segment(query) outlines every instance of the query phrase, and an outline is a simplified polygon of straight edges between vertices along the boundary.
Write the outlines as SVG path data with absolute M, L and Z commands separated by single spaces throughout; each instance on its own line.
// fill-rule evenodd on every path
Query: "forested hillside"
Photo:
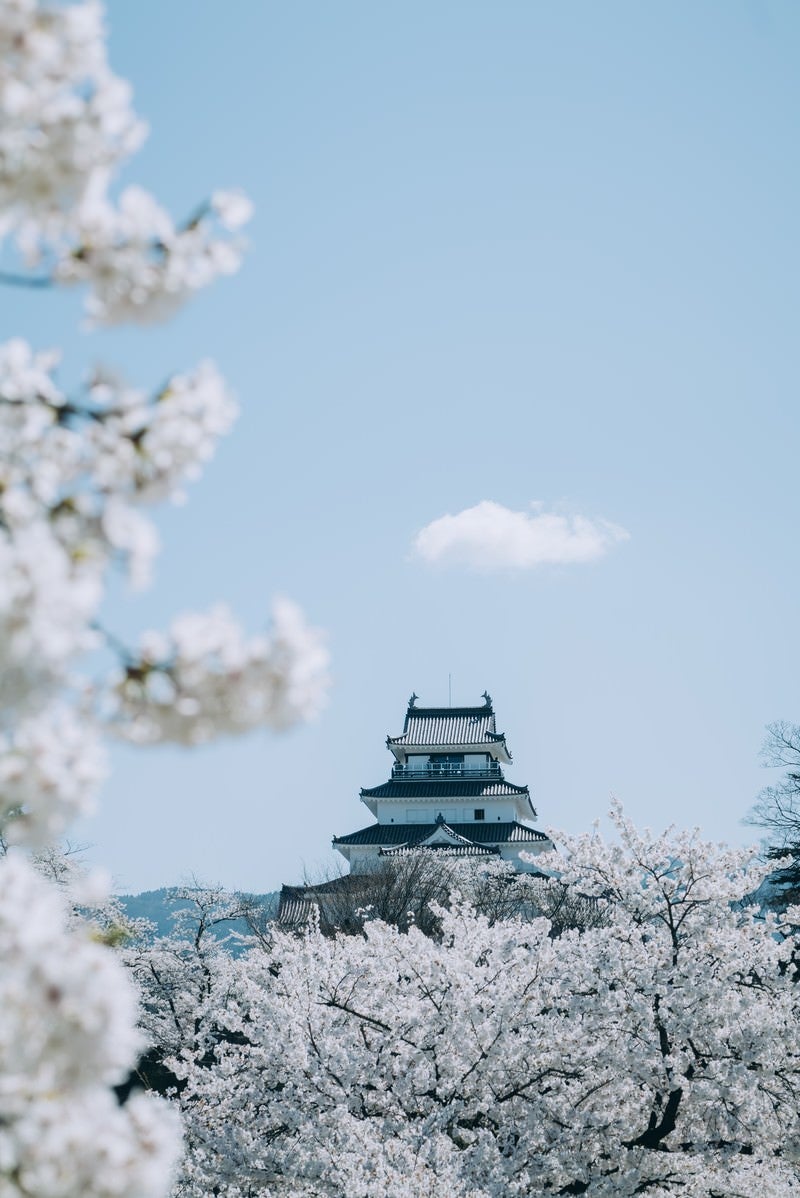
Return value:
M 174 930 L 176 913 L 191 908 L 191 900 L 184 896 L 185 892 L 171 888 L 165 887 L 132 895 L 119 895 L 118 898 L 129 918 L 136 920 L 143 919 L 153 924 L 153 937 L 165 937 Z M 275 917 L 280 893 L 275 891 L 266 893 L 246 896 L 248 902 L 261 911 L 264 918 Z M 246 919 L 240 918 L 215 927 L 214 934 L 220 937 L 226 937 L 233 933 L 245 935 L 249 930 Z

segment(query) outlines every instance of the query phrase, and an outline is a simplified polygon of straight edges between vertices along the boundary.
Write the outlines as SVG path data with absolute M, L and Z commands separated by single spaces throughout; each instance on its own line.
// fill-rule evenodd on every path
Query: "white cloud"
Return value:
M 488 571 L 507 568 L 529 569 L 548 564 L 590 563 L 602 557 L 616 544 L 629 539 L 629 533 L 621 527 L 605 520 L 545 511 L 540 504 L 532 504 L 530 512 L 511 510 L 491 500 L 485 500 L 454 515 L 447 514 L 426 525 L 416 536 L 413 545 L 414 553 L 427 562 L 461 566 Z

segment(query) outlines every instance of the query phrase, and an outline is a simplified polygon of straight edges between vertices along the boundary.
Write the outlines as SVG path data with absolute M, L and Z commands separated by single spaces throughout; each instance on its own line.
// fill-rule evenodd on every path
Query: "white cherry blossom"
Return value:
M 209 206 L 185 224 L 178 227 L 148 192 L 138 187 L 125 188 L 116 204 L 106 197 L 81 210 L 69 237 L 58 249 L 54 271 L 55 282 L 64 284 L 87 283 L 91 287 L 86 310 L 93 324 L 111 324 L 127 321 L 150 323 L 171 317 L 191 295 L 221 276 L 236 273 L 241 263 L 241 245 L 216 235 L 213 206 Z M 234 206 L 234 219 L 244 211 L 244 200 Z
M 547 919 L 490 921 L 456 898 L 440 915 L 439 937 L 368 921 L 362 935 L 326 937 L 313 925 L 303 936 L 277 931 L 237 959 L 203 946 L 203 936 L 153 946 L 162 984 L 147 987 L 147 1028 L 183 1089 L 178 1097 L 187 1123 L 188 1149 L 177 1194 L 192 1198 L 217 1193 L 401 1198 L 445 1192 L 454 1198 L 587 1194 L 588 1198 L 631 1198 L 644 1194 L 783 1198 L 800 1190 L 800 1002 L 793 940 L 781 938 L 777 921 L 744 901 L 765 873 L 747 853 L 704 843 L 696 833 L 639 833 L 617 811 L 618 839 L 608 844 L 597 835 L 564 840 L 565 854 L 551 861 L 577 888 L 605 903 L 606 922 L 553 935 Z M 168 994 L 188 1033 L 160 1032 L 156 1013 Z M 134 964 L 138 977 L 147 975 L 147 951 Z M 168 1028 L 168 1006 L 161 1007 L 162 1028 Z
M 212 363 L 173 375 L 153 393 L 96 370 L 85 386 L 68 389 L 55 374 L 61 356 L 16 337 L 0 346 L 0 1198 L 165 1198 L 179 1149 L 178 1119 L 168 1106 L 144 1094 L 119 1100 L 113 1088 L 126 1081 L 141 1049 L 135 993 L 110 947 L 112 927 L 85 917 L 66 901 L 59 867 L 44 881 L 16 851 L 38 849 L 40 868 L 71 820 L 91 806 L 104 771 L 102 735 L 119 731 L 139 739 L 195 740 L 303 719 L 317 707 L 325 684 L 325 651 L 293 612 L 281 608 L 271 638 L 246 638 L 231 617 L 176 625 L 165 663 L 138 662 L 145 683 L 133 699 L 99 651 L 111 652 L 129 682 L 137 670 L 136 657 L 100 626 L 109 572 L 122 567 L 136 586 L 148 583 L 159 542 L 146 506 L 183 495 L 235 421 L 237 406 Z M 113 74 L 107 62 L 103 7 L 94 0 L 72 3 L 0 0 L 0 285 L 83 287 L 94 324 L 164 319 L 207 283 L 238 268 L 243 245 L 234 234 L 250 219 L 252 206 L 241 193 L 217 191 L 180 223 L 139 186 L 118 191 L 117 170 L 140 145 L 147 130 L 132 108 L 130 85 Z
M 0 820 L 9 841 L 22 841 L 33 846 L 51 843 L 63 834 L 71 820 L 92 810 L 97 792 L 107 773 L 106 759 L 96 725 L 72 707 L 60 703 L 28 718 L 21 718 L 10 732 L 0 732 Z
M 0 208 L 6 228 L 65 217 L 80 202 L 97 172 L 105 172 L 137 150 L 146 135 L 146 127 L 132 110 L 130 85 L 111 74 L 106 59 L 103 8 L 97 3 L 42 6 L 34 0 L 3 0 L 0 9 Z
M 102 597 L 102 581 L 98 563 L 91 557 L 76 561 L 47 522 L 38 520 L 15 530 L 13 534 L 0 526 L 0 712 L 24 709 L 46 697 L 55 689 L 77 654 L 96 646 L 97 640 L 91 626 Z
M 0 1192 L 5 1196 L 58 1195 L 62 1198 L 137 1198 L 141 1195 L 163 1193 L 177 1155 L 176 1116 L 151 1098 L 140 1098 L 120 1106 L 109 1087 L 123 1081 L 135 1063 L 141 1040 L 135 1030 L 136 996 L 122 966 L 107 949 L 91 940 L 87 929 L 70 920 L 61 894 L 36 874 L 29 863 L 11 853 L 0 860 L 0 1058 Z
M 116 703 L 112 721 L 118 734 L 138 744 L 172 741 L 184 744 L 201 743 L 217 736 L 236 734 L 262 726 L 286 727 L 315 712 L 327 686 L 328 654 L 320 633 L 307 625 L 297 606 L 284 599 L 274 604 L 272 634 L 247 638 L 226 607 L 220 606 L 207 613 L 188 613 L 176 619 L 165 636 L 151 631 L 143 637 L 138 656 L 125 669 L 115 686 Z
M 226 236 L 249 221 L 253 207 L 243 193 L 219 190 L 183 224 L 176 223 L 149 193 L 135 185 L 114 196 L 115 171 L 142 144 L 148 130 L 132 109 L 130 85 L 113 74 L 107 63 L 103 8 L 93 0 L 71 5 L 42 5 L 33 0 L 2 0 L 0 7 L 0 239 L 13 236 L 24 266 L 32 273 L 6 271 L 3 278 L 38 284 L 88 285 L 87 311 L 92 323 L 151 322 L 172 315 L 189 296 L 221 275 L 235 273 L 241 261 L 241 244 Z
M 250 221 L 253 215 L 253 206 L 246 194 L 240 191 L 217 191 L 212 194 L 211 201 L 211 206 L 223 227 L 232 231 L 238 230 Z

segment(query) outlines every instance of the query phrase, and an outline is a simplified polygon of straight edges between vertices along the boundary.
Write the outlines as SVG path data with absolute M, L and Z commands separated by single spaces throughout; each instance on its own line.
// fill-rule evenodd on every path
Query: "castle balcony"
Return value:
M 391 778 L 395 780 L 415 781 L 428 778 L 453 777 L 476 779 L 499 779 L 503 777 L 499 763 L 495 761 L 490 761 L 478 767 L 465 767 L 464 762 L 439 761 L 441 762 L 428 762 L 422 765 L 416 765 L 397 763 L 392 767 Z

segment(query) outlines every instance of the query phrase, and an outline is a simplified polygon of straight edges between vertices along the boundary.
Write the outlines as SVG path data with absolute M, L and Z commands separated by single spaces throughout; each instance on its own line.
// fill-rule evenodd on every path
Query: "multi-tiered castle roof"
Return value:
M 547 836 L 528 824 L 536 815 L 528 788 L 506 780 L 502 768 L 513 761 L 503 733 L 498 733 L 491 697 L 485 692 L 483 705 L 475 707 L 418 707 L 416 694 L 410 698 L 402 734 L 386 740 L 394 759 L 389 780 L 376 787 L 361 789 L 361 800 L 378 821 L 353 833 L 332 838 L 334 846 L 348 859 L 353 873 L 371 869 L 380 857 L 396 856 L 421 849 L 446 850 L 459 855 L 498 856 L 512 861 L 520 871 L 534 868 L 519 857 L 521 850 L 536 853 L 553 847 Z

